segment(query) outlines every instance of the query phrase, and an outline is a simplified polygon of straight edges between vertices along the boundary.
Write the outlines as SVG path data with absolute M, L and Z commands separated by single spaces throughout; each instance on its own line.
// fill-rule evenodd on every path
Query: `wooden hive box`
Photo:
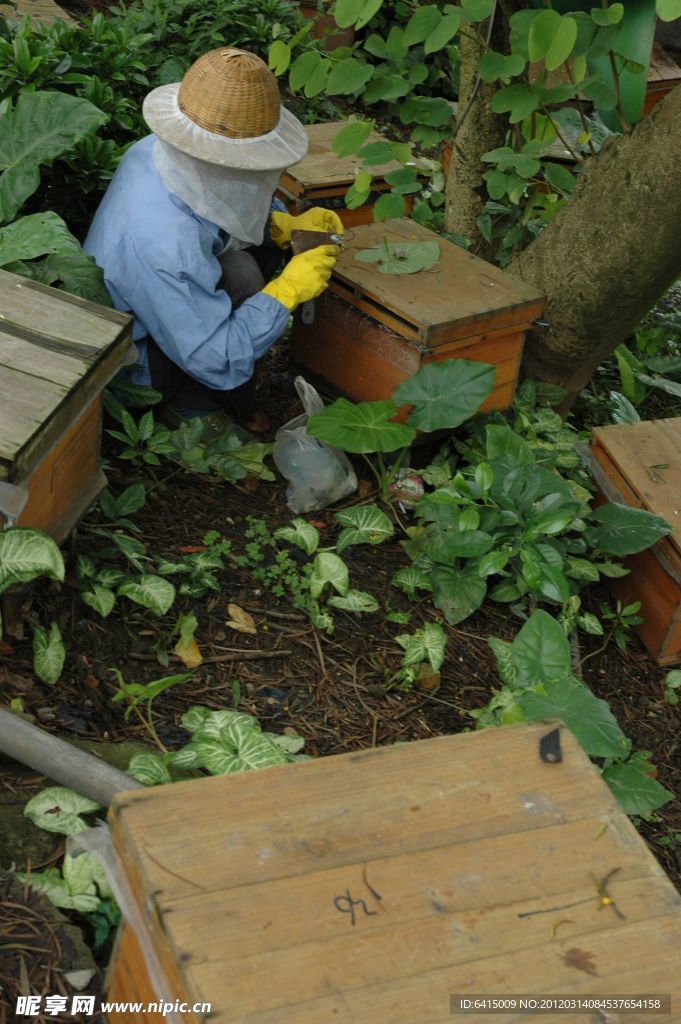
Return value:
M 681 68 L 674 59 L 659 43 L 654 43 L 648 74 L 647 85 L 643 112 L 646 116 L 660 100 L 681 83 Z
M 494 388 L 482 409 L 505 409 L 511 404 L 518 375 L 525 333 L 544 308 L 544 298 L 539 292 L 412 221 L 404 219 L 357 227 L 350 232 L 326 293 L 317 301 L 314 322 L 306 325 L 296 316 L 291 338 L 291 358 L 319 383 L 357 401 L 390 399 L 397 385 L 428 362 L 460 357 L 496 365 Z M 355 252 L 379 244 L 385 238 L 391 241 L 437 239 L 440 249 L 440 262 L 430 271 L 400 275 L 387 274 L 354 259 Z
M 667 520 L 673 526 L 673 532 L 659 541 L 651 548 L 623 560 L 631 574 L 620 579 L 607 581 L 610 588 L 625 604 L 640 600 L 643 621 L 638 630 L 643 642 L 661 666 L 681 662 L 681 417 L 608 426 L 593 429 L 591 447 L 583 453 L 604 499 L 645 509 Z
M 671 994 L 672 1012 L 622 1018 L 670 1024 L 681 1021 L 681 898 L 571 734 L 561 727 L 562 763 L 543 762 L 539 753 L 539 739 L 557 726 L 556 722 L 500 728 L 329 757 L 313 761 L 121 794 L 110 808 L 111 830 L 138 923 L 123 925 L 108 975 L 108 1000 L 211 1005 L 211 1015 L 186 1009 L 166 1017 L 153 1010 L 115 1014 L 110 1024 L 189 1024 L 208 1019 L 213 1024 L 444 1024 L 451 1021 L 450 996 L 536 994 L 577 995 Z M 152 948 L 159 988 L 154 985 L 140 949 Z M 601 905 L 597 885 L 609 875 L 608 894 L 617 908 Z M 602 1018 L 569 1012 L 559 1018 L 573 1024 Z M 501 1024 L 526 1018 L 513 1011 L 494 1015 Z M 489 1017 L 469 1012 L 453 1019 L 485 1022 Z
M 102 390 L 121 365 L 131 343 L 131 319 L 122 313 L 0 270 L 0 389 L 4 398 L 0 404 L 0 524 L 11 522 L 44 530 L 61 543 L 106 483 L 99 461 Z
M 338 214 L 346 227 L 373 222 L 373 205 L 380 194 L 390 188 L 384 176 L 391 171 L 399 169 L 401 165 L 396 161 L 368 168 L 374 177 L 373 191 L 367 203 L 353 210 L 345 208 L 344 196 L 354 181 L 356 172 L 363 168 L 363 162 L 358 155 L 340 158 L 332 151 L 332 143 L 337 134 L 346 125 L 345 120 L 305 126 L 309 141 L 308 153 L 300 162 L 287 169 L 281 177 L 277 195 L 285 202 L 290 213 L 296 215 L 313 206 L 319 206 L 332 209 Z M 367 143 L 383 140 L 383 136 L 373 131 L 368 137 Z M 412 197 L 405 196 L 407 211 L 411 210 Z

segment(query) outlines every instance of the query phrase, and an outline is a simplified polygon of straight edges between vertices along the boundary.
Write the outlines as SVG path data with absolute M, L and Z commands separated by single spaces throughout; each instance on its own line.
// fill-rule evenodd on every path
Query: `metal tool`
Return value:
M 305 230 L 293 230 L 291 234 L 291 246 L 293 254 L 297 255 L 322 245 L 343 245 L 343 235 L 328 232 Z M 313 324 L 315 317 L 315 300 L 311 299 L 301 305 L 299 311 L 301 322 L 306 325 Z

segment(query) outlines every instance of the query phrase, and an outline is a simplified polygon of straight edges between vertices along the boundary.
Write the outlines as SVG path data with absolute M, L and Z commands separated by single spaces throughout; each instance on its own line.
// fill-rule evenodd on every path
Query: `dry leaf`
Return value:
M 368 497 L 373 493 L 375 489 L 375 485 L 370 481 L 365 479 L 361 479 L 358 484 L 358 495 L 362 498 Z
M 241 485 L 246 492 L 251 493 L 255 492 L 259 488 L 260 484 L 260 480 L 255 477 L 247 477 L 241 481 Z
M 257 631 L 254 618 L 236 604 L 228 604 L 228 610 L 230 617 L 226 622 L 227 626 L 239 632 L 255 635 Z
M 202 544 L 198 545 L 183 545 L 178 548 L 178 551 L 182 554 L 187 554 L 200 553 L 204 552 L 208 550 L 207 546 Z
M 246 425 L 248 430 L 255 433 L 266 433 L 270 428 L 270 422 L 268 416 L 262 411 L 258 411 L 255 415 Z
M 428 663 L 424 662 L 421 666 L 419 672 L 416 682 L 417 688 L 430 692 L 436 691 L 440 685 L 440 671 L 433 671 Z
M 182 661 L 186 668 L 191 669 L 197 668 L 201 664 L 203 659 L 196 640 L 193 637 L 187 645 L 183 644 L 181 637 L 174 646 L 174 651 L 178 658 Z

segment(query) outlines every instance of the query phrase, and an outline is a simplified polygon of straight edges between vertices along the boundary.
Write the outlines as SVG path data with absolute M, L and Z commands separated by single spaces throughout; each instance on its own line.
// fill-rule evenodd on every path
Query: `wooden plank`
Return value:
M 321 760 L 119 795 L 110 808 L 112 832 L 128 887 L 143 914 L 152 944 L 168 978 L 175 977 L 177 999 L 212 1002 L 211 1020 L 227 1024 L 323 1024 L 336 1018 L 357 1024 L 428 1024 L 450 1020 L 449 994 L 592 993 L 681 992 L 681 899 L 568 730 L 561 729 L 563 762 L 549 765 L 538 757 L 538 739 L 556 723 L 537 723 L 326 758 Z M 599 906 L 597 881 L 616 869 L 608 888 L 619 912 Z M 133 975 L 144 968 L 138 961 L 124 997 L 133 1000 L 148 982 Z M 502 1023 L 519 1020 L 516 1014 L 500 1015 Z M 192 843 L 177 843 L 177 835 L 192 835 Z
M 14 336 L 0 329 L 0 366 L 19 371 L 32 377 L 37 381 L 45 379 L 69 389 L 77 384 L 87 369 L 87 364 L 76 355 L 52 351 L 36 351 L 36 347 L 25 339 Z
M 681 82 L 681 68 L 674 58 L 665 50 L 661 44 L 656 42 L 653 47 L 647 80 L 649 85 L 653 83 L 662 82 Z
M 0 365 L 0 392 L 3 396 L 3 400 L 0 404 L 0 465 L 3 479 L 13 479 L 11 469 L 16 463 L 18 454 L 30 439 L 40 432 L 43 424 L 53 413 L 55 408 L 64 400 L 68 393 L 64 386 L 43 380 L 38 388 L 34 377 Z
M 673 532 L 667 539 L 681 556 L 681 416 L 665 420 L 643 421 L 632 424 L 621 424 L 595 429 L 593 435 L 596 442 L 601 445 L 627 484 L 636 495 L 640 505 L 667 520 L 673 528 Z
M 359 308 L 399 331 L 402 335 L 418 338 L 427 346 L 440 344 L 499 326 L 526 325 L 538 316 L 544 307 L 544 298 L 535 289 L 412 221 L 393 220 L 358 227 L 347 241 L 333 273 L 329 287 Z M 440 250 L 440 261 L 433 270 L 409 275 L 383 274 L 374 265 L 356 261 L 354 256 L 358 251 L 381 243 L 385 237 L 392 242 L 437 240 Z
M 282 176 L 280 185 L 295 197 L 307 195 L 308 191 L 320 188 L 332 188 L 336 194 L 347 189 L 353 183 L 357 170 L 363 169 L 363 160 L 357 155 L 340 158 L 336 156 L 331 147 L 334 138 L 347 122 L 342 120 L 305 126 L 309 142 L 308 152 L 301 161 L 287 169 Z M 386 163 L 370 168 L 374 178 L 379 180 L 386 174 L 401 167 L 398 161 L 393 160 Z M 371 132 L 366 143 L 385 139 L 379 132 Z
M 22 332 L 36 347 L 36 360 L 49 359 L 49 353 L 54 351 L 73 355 L 88 363 L 103 349 L 117 341 L 130 323 L 130 317 L 101 305 L 84 300 L 70 294 L 0 270 L 0 318 L 4 331 L 11 334 Z
M 175 896 L 222 889 L 228 859 L 230 876 L 246 884 L 403 853 L 484 838 L 514 830 L 542 829 L 558 820 L 577 820 L 610 810 L 613 803 L 598 774 L 585 760 L 572 736 L 564 732 L 567 753 L 559 771 L 537 760 L 537 738 L 542 726 L 496 730 L 494 744 L 480 744 L 481 734 L 468 734 L 284 766 L 223 779 L 213 778 L 115 797 L 110 812 L 115 841 L 125 848 L 131 875 L 138 873 L 140 892 L 164 891 L 172 884 Z M 196 849 L 202 850 L 201 883 L 195 881 Z M 177 844 L 175 835 L 193 834 L 193 844 Z M 530 806 L 524 807 L 521 794 L 541 794 Z M 514 765 L 513 778 L 508 777 L 508 762 Z M 154 860 L 145 857 L 145 848 L 153 852 Z M 291 794 L 296 791 L 296 803 L 291 808 Z M 273 830 L 272 821 L 279 821 L 282 827 Z M 381 794 L 379 815 L 376 794 Z
M 70 24 L 75 24 L 74 19 L 62 8 L 52 0 L 16 0 L 16 5 L 0 4 L 0 13 L 9 20 L 17 19 L 29 15 L 34 23 L 49 25 L 58 19 Z

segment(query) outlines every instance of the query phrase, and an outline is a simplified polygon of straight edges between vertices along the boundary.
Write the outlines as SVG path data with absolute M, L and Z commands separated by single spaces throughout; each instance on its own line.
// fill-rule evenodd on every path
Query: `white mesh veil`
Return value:
M 165 186 L 186 203 L 196 213 L 222 228 L 230 235 L 229 248 L 243 248 L 262 243 L 271 205 L 271 200 L 280 176 L 280 169 L 268 170 L 240 169 L 216 165 L 189 155 L 158 139 L 153 149 L 155 166 Z

